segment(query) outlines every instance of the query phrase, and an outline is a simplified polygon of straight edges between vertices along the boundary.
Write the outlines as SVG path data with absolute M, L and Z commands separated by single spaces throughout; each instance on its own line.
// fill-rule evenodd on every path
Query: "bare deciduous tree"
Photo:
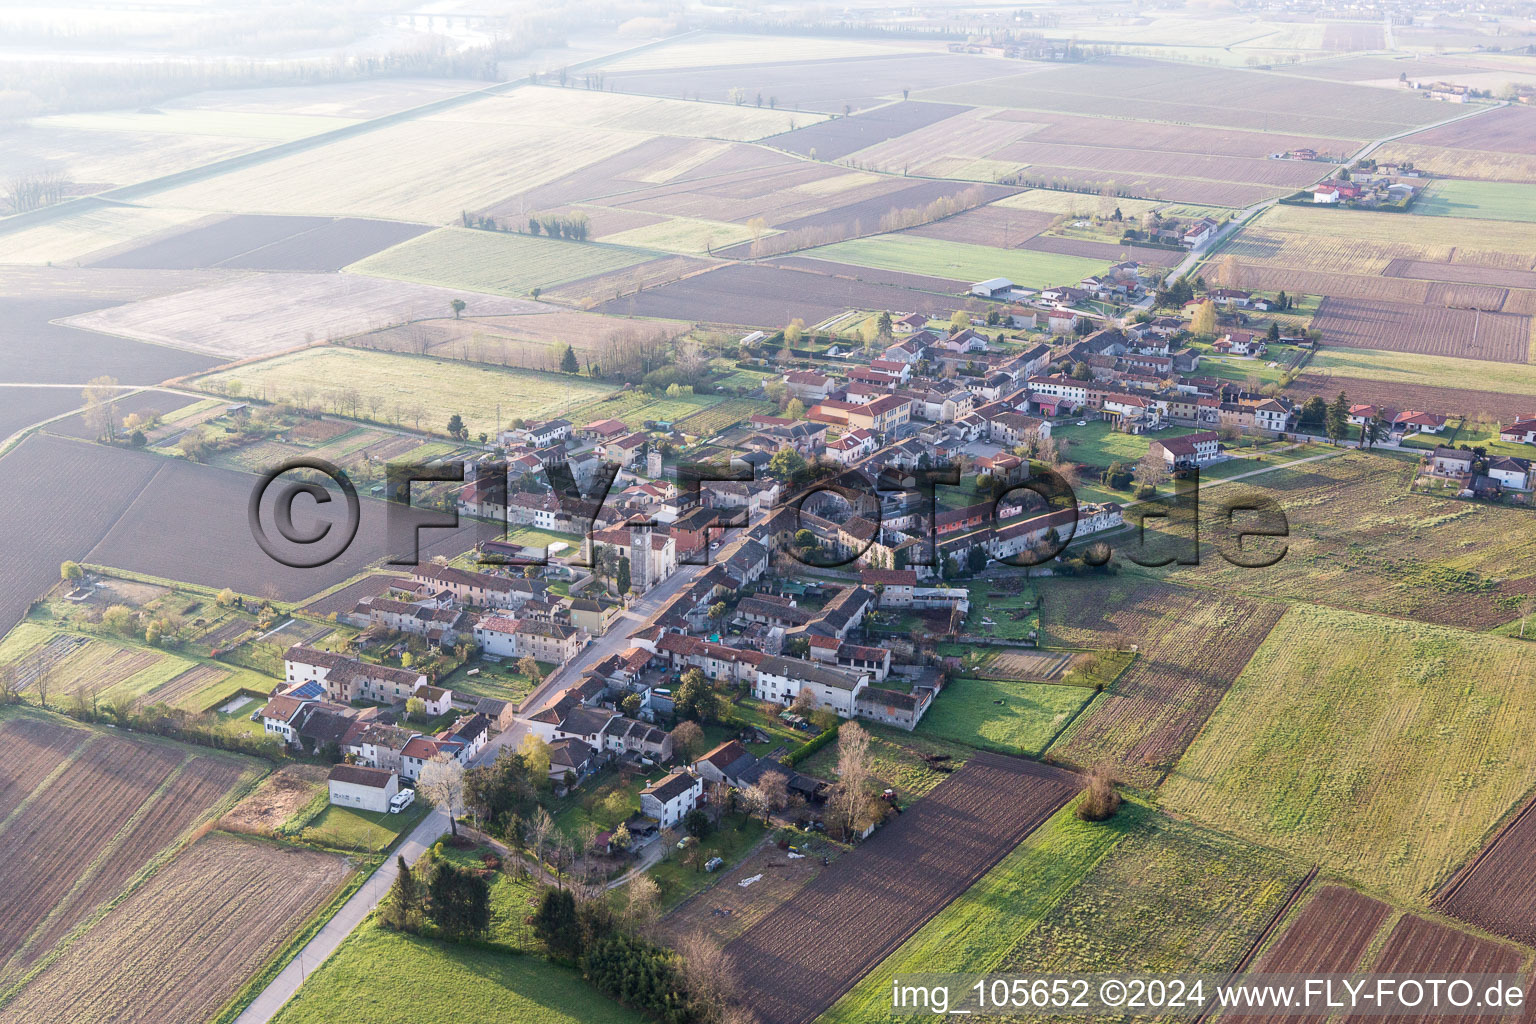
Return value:
M 418 786 L 428 800 L 447 811 L 449 815 L 452 835 L 457 836 L 457 817 L 464 812 L 464 767 L 458 760 L 445 754 L 441 754 L 423 766 Z
M 82 391 L 82 397 L 85 403 L 84 415 L 87 426 L 94 431 L 98 440 L 111 441 L 115 439 L 117 423 L 116 403 L 119 388 L 117 379 L 107 375 L 101 375 L 90 380 Z

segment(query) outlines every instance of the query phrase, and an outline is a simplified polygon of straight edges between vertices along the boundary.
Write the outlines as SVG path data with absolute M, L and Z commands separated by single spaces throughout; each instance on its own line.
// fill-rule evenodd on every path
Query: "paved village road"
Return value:
M 305 979 L 327 959 L 387 894 L 398 873 L 397 858 L 393 855 L 361 887 L 236 1019 L 235 1024 L 267 1024 L 297 991 Z M 446 812 L 435 807 L 397 848 L 397 854 L 413 864 L 450 826 Z

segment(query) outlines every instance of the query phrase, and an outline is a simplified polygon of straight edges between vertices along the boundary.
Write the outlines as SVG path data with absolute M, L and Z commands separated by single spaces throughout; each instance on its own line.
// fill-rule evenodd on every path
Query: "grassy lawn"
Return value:
M 1472 181 L 1466 180 L 1435 180 L 1409 209 L 1419 215 L 1525 222 L 1536 222 L 1536 186 L 1519 183 Z
M 894 975 L 912 973 L 985 973 L 999 966 L 1016 943 L 1038 925 L 1047 912 L 1133 829 L 1141 815 L 1126 812 L 1104 823 L 1090 824 L 1078 820 L 1069 805 L 1026 838 L 995 867 L 896 950 L 821 1017 L 818 1024 L 860 1024 L 907 1019 L 891 1013 L 890 983 Z
M 764 756 L 780 746 L 793 749 L 814 737 L 814 733 L 796 729 L 776 717 L 783 708 L 779 705 L 748 698 L 730 705 L 730 721 L 713 724 L 704 728 L 707 743 L 712 746 L 733 738 L 746 726 L 755 726 L 765 731 L 771 737 L 768 743 L 746 743 L 748 750 L 757 756 Z
M 498 869 L 490 877 L 491 926 L 486 937 L 488 941 L 500 944 L 512 950 L 538 952 L 542 945 L 525 919 L 537 906 L 538 889 L 531 880 L 520 879 Z M 487 846 L 459 849 L 444 843 L 442 859 L 468 870 L 485 870 L 484 855 L 495 853 Z
M 663 860 L 648 872 L 660 887 L 662 908 L 669 909 L 721 878 L 725 871 L 743 859 L 767 833 L 760 820 L 733 815 L 722 819 L 721 828 L 700 841 L 699 868 L 689 867 L 683 863 L 684 851 L 676 850 L 674 838 Z M 704 871 L 702 865 L 717 855 L 724 861 L 724 867 L 713 873 Z M 667 842 L 665 832 L 659 842 Z
M 967 633 L 1017 640 L 1029 639 L 1029 634 L 1038 632 L 1037 593 L 1032 583 L 1020 579 L 1010 582 L 1010 589 L 1005 590 L 992 583 L 981 580 L 968 581 L 970 608 L 964 628 Z
M 504 661 L 499 664 L 473 660 L 458 667 L 438 681 L 438 685 L 473 696 L 520 702 L 531 693 L 535 686 L 533 679 L 520 672 L 513 661 Z M 554 667 L 548 663 L 539 663 L 545 677 Z M 479 670 L 475 676 L 468 675 L 473 668 Z
M 1079 686 L 965 678 L 955 679 L 943 690 L 916 730 L 917 735 L 949 740 L 1003 753 L 1038 756 L 1095 695 L 1094 689 Z
M 1289 850 L 1412 899 L 1424 898 L 1480 844 L 1485 832 L 1536 783 L 1536 766 L 1527 755 L 1536 737 L 1536 651 L 1526 644 L 1446 627 L 1296 604 L 1272 631 L 1162 788 L 1164 802 L 1173 810 L 1275 847 Z
M 418 795 L 417 801 L 400 814 L 379 813 L 330 805 L 303 832 L 301 838 L 306 842 L 336 849 L 378 851 L 386 848 L 400 835 L 407 832 L 425 817 L 429 809 L 429 803 Z
M 1206 356 L 1199 364 L 1198 374 L 1239 382 L 1246 382 L 1251 378 L 1256 378 L 1261 385 L 1280 382 L 1285 373 L 1285 357 L 1271 358 L 1245 358 L 1229 356 L 1219 357 Z
M 897 272 L 949 278 L 969 282 L 1004 276 L 1018 286 L 1038 288 L 1077 282 L 1086 277 L 1100 273 L 1108 266 L 1104 261 L 1019 249 L 1009 249 L 902 234 L 886 234 L 837 243 L 812 249 L 802 255 Z
M 526 296 L 535 288 L 544 288 L 632 266 L 656 257 L 657 253 L 623 246 L 555 239 L 525 234 L 442 227 L 351 264 L 347 271 L 366 275 L 516 297 Z
M 532 1024 L 644 1024 L 646 1018 L 607 999 L 586 984 L 576 970 L 560 967 L 536 955 L 517 955 L 430 940 L 386 930 L 369 920 L 357 929 L 325 964 L 314 972 L 274 1020 L 279 1024 L 332 1024 L 335 1020 L 367 1021 L 371 1024 L 463 1024 L 466 998 L 471 994 L 476 1017 Z
M 237 379 L 246 393 L 270 401 L 295 399 L 302 393 L 322 396 L 332 391 L 354 390 L 362 397 L 357 410 L 367 412 L 368 402 L 377 399 L 380 417 L 420 405 L 428 411 L 419 424 L 423 429 L 442 431 L 452 413 L 460 413 L 472 435 L 495 430 L 499 405 L 504 427 L 515 414 L 532 419 L 570 413 L 573 408 L 612 391 L 609 384 L 583 377 L 510 368 L 496 368 L 437 358 L 324 346 L 273 358 L 202 378 L 198 384 Z M 407 417 L 407 425 L 416 426 L 414 419 Z
M 918 735 L 873 723 L 860 722 L 871 735 L 870 752 L 871 774 L 882 786 L 895 789 L 903 806 L 929 792 L 949 775 L 945 768 L 958 769 L 973 754 L 973 748 L 953 741 Z M 837 779 L 837 742 L 832 742 L 795 767 L 802 773 L 833 782 Z M 948 759 L 929 762 L 927 756 Z
M 1056 440 L 1067 457 L 1076 462 L 1106 467 L 1117 460 L 1131 467 L 1146 454 L 1152 440 L 1175 437 L 1196 432 L 1193 428 L 1173 427 L 1150 434 L 1137 435 L 1115 430 L 1108 421 L 1093 420 L 1080 427 L 1072 424 L 1053 426 L 1052 438 Z

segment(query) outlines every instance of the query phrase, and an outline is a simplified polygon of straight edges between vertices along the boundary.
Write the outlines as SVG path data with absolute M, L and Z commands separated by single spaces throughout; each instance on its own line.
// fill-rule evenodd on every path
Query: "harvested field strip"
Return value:
M 1513 363 L 1528 362 L 1532 321 L 1526 317 L 1459 309 L 1438 309 L 1379 301 L 1326 298 L 1320 307 L 1313 326 L 1330 342 L 1343 347 L 1375 349 Z
M 1056 581 L 1042 605 L 1042 628 L 1053 643 L 1079 647 L 1112 645 L 1126 650 L 1137 644 L 1139 656 L 1051 747 L 1052 754 L 1070 764 L 1090 766 L 1108 759 L 1130 780 L 1142 785 L 1157 785 L 1195 736 L 1284 610 L 1278 603 L 1209 593 L 1173 585 L 1123 578 L 1118 580 Z M 1213 651 L 1209 638 L 1219 635 L 1224 639 Z
M 68 770 L 68 783 L 43 790 L 0 830 L 0 890 L 26 895 L 0 904 L 0 956 L 8 957 L 17 950 L 34 927 L 49 915 L 75 882 L 182 760 L 181 752 L 110 736 L 99 736 L 78 751 Z
M 1368 967 L 1372 974 L 1408 975 L 1429 973 L 1446 976 L 1462 973 L 1485 974 L 1513 974 L 1518 972 L 1526 956 L 1521 951 L 1464 933 L 1415 915 L 1406 915 L 1397 922 L 1380 953 Z M 1444 1015 L 1427 1012 L 1393 1014 L 1389 1019 L 1400 1024 L 1428 1024 L 1446 1019 Z M 1342 1024 L 1384 1019 L 1372 1014 L 1354 1013 L 1343 1017 Z
M 947 904 L 961 894 L 1077 792 L 1078 779 L 1058 769 L 992 754 L 978 754 L 962 769 L 865 843 L 856 857 L 842 858 L 724 950 L 762 1024 L 808 1024 Z
M 1531 799 L 1435 898 L 1436 905 L 1451 915 L 1484 929 L 1532 945 L 1536 945 L 1536 874 L 1531 871 L 1532 855 L 1536 842 L 1536 799 Z
M 7 753 L 0 761 L 0 823 L 4 822 L 22 803 L 36 787 L 76 751 L 92 734 L 84 730 L 57 725 L 31 718 L 16 718 L 0 723 L 0 741 Z
M 1420 261 L 1396 258 L 1384 270 L 1385 277 L 1408 278 L 1431 281 L 1476 284 L 1517 288 L 1536 289 L 1536 272 L 1529 270 L 1498 268 L 1467 263 Z
M 1513 421 L 1522 417 L 1534 404 L 1529 397 L 1412 383 L 1403 380 L 1387 381 L 1367 377 L 1304 373 L 1286 392 L 1292 399 L 1301 402 L 1314 395 L 1321 395 L 1327 400 L 1333 400 L 1341 390 L 1346 392 L 1352 403 L 1373 404 L 1399 412 L 1406 410 L 1463 410 L 1471 418 L 1489 422 Z M 1361 351 L 1360 356 L 1371 355 Z
M 104 1024 L 129 1020 L 167 1024 L 200 1024 L 208 1019 L 343 882 L 349 870 L 343 857 L 241 839 L 214 833 L 183 853 L 35 977 L 0 1012 L 0 1024 Z
M 196 823 L 205 819 L 253 767 L 226 757 L 200 756 L 185 762 L 103 854 L 94 867 L 57 906 L 0 978 L 25 970 L 47 952 L 74 927 L 119 894 L 127 883 Z
M 253 630 L 256 620 L 237 615 L 210 629 L 197 638 L 198 642 L 214 649 L 227 648 Z
M 1536 785 L 1536 767 L 1520 753 L 1536 742 L 1536 649 L 1522 642 L 1433 625 L 1298 604 L 1288 610 L 1161 790 L 1167 807 L 1267 845 L 1289 850 L 1412 899 L 1426 898 L 1480 843 L 1486 830 Z

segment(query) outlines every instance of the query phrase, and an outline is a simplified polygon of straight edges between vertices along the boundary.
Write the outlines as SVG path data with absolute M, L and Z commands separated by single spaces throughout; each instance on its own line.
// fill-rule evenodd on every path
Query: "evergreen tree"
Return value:
M 561 358 L 560 367 L 561 371 L 570 374 L 575 374 L 579 372 L 580 367 L 572 347 L 568 344 L 565 348 Z
M 629 557 L 621 557 L 618 564 L 616 579 L 617 586 L 620 594 L 627 593 L 631 587 L 631 567 Z
M 488 883 L 482 878 L 446 862 L 439 862 L 433 874 L 429 887 L 431 920 L 447 935 L 456 938 L 482 935 L 490 926 L 490 892 Z
M 582 938 L 574 897 L 569 891 L 562 889 L 545 889 L 532 921 L 535 932 L 554 956 L 575 961 L 581 954 Z
M 1348 426 L 1349 408 L 1349 401 L 1345 392 L 1341 391 L 1335 400 L 1328 405 L 1325 421 L 1326 430 L 1330 439 L 1336 443 L 1345 435 Z

